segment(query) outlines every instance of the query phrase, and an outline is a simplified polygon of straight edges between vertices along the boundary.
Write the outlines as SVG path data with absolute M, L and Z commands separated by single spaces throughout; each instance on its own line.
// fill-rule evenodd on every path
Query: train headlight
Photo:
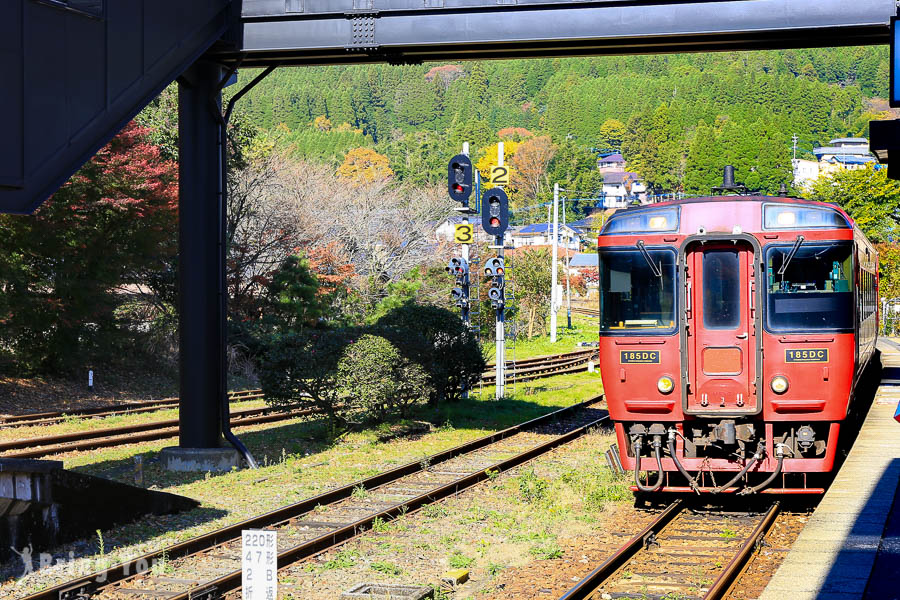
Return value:
M 779 394 L 783 394 L 788 390 L 789 384 L 787 378 L 781 375 L 774 377 L 771 381 L 771 388 L 775 393 Z
M 674 381 L 671 377 L 667 376 L 662 376 L 658 381 L 657 386 L 660 393 L 664 394 L 668 394 L 672 392 L 675 386 Z

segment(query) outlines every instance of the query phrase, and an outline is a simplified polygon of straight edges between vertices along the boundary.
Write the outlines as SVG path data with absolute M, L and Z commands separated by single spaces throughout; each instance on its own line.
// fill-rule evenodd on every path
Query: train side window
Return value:
M 779 332 L 853 329 L 854 300 L 852 246 L 845 243 L 815 244 L 804 243 L 795 249 L 793 245 L 769 247 L 766 252 L 767 294 L 766 316 L 768 329 Z M 863 315 L 868 302 L 864 291 L 867 286 L 865 278 L 861 274 L 859 299 Z

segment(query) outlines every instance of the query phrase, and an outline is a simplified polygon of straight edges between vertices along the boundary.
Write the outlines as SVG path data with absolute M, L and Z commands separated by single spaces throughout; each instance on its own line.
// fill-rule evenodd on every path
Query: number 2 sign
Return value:
M 490 182 L 493 185 L 508 185 L 510 180 L 511 170 L 506 166 L 492 166 Z

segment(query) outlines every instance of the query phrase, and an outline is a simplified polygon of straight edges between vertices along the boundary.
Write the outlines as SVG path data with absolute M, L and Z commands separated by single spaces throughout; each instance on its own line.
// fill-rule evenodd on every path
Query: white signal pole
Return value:
M 464 260 L 466 265 L 469 265 L 470 252 L 470 248 L 469 244 L 462 244 L 461 255 Z M 469 307 L 463 309 L 465 327 L 468 330 L 470 326 Z M 465 156 L 469 156 L 469 143 L 464 141 L 462 151 Z M 462 400 L 468 399 L 469 395 L 467 387 L 464 386 L 461 392 Z M 462 222 L 466 225 L 470 224 L 469 213 L 467 212 L 462 214 L 463 219 Z M 465 286 L 466 302 L 469 302 L 469 285 Z M 471 279 L 471 268 L 467 277 Z
M 565 260 L 566 290 L 567 318 L 567 329 L 572 329 L 571 308 L 570 279 L 569 270 L 570 254 L 569 239 L 567 235 L 567 242 L 565 246 L 565 251 L 566 255 Z M 565 195 L 562 200 L 562 205 L 563 227 L 566 228 L 566 214 Z
M 505 393 L 505 341 L 504 320 L 505 304 L 501 304 L 497 311 L 496 323 L 495 352 L 496 373 L 495 392 L 495 397 L 498 401 L 503 398 Z M 504 166 L 504 144 L 501 140 L 498 144 L 497 157 L 497 166 Z M 504 259 L 504 240 L 505 234 L 502 234 L 495 240 L 498 247 L 498 257 Z M 504 261 L 504 271 L 503 275 L 505 284 L 506 270 Z
M 557 289 L 557 272 L 558 250 L 558 215 L 559 185 L 555 182 L 554 187 L 553 214 L 552 245 L 551 278 L 550 322 L 550 342 L 554 344 L 557 340 L 557 301 L 556 297 Z

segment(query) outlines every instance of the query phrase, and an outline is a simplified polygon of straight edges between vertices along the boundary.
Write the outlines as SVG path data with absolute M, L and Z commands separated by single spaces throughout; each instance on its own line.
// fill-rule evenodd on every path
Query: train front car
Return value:
M 876 251 L 844 212 L 830 205 L 789 198 L 755 196 L 729 196 L 695 199 L 624 210 L 613 215 L 599 235 L 600 295 L 600 365 L 611 418 L 615 421 L 621 463 L 635 474 L 635 492 L 787 493 L 822 493 L 814 474 L 832 470 L 839 436 L 858 377 L 873 354 L 878 325 Z

